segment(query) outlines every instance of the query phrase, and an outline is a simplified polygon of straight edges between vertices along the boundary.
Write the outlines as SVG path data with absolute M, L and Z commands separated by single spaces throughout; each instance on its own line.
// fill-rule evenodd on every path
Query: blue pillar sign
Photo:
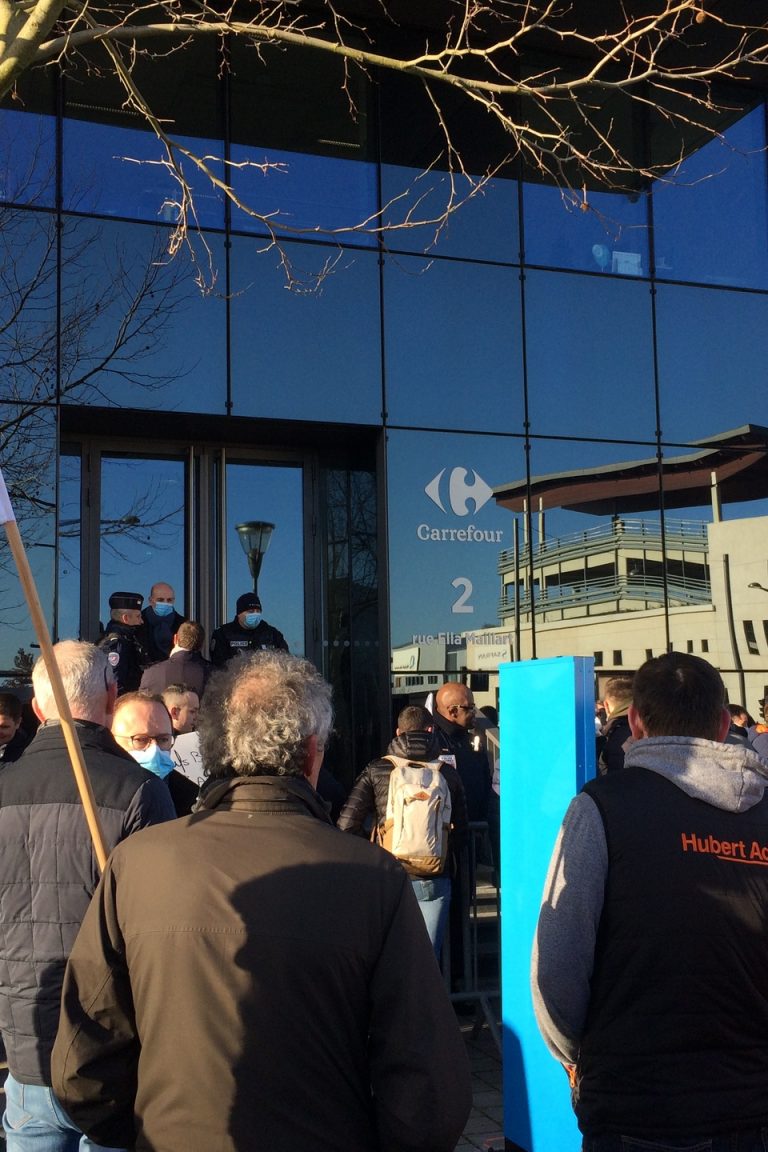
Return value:
M 504 1105 L 505 1149 L 509 1152 L 579 1152 L 581 1139 L 572 1110 L 567 1075 L 545 1046 L 535 1022 L 530 989 L 530 957 L 549 860 L 563 815 L 571 799 L 595 773 L 594 667 L 592 658 L 564 657 L 507 664 L 500 667 L 502 952 Z M 546 716 L 547 741 L 534 736 Z

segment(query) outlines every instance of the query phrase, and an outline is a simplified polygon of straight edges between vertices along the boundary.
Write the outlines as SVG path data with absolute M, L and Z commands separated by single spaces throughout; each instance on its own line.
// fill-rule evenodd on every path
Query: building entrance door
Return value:
M 177 610 L 203 623 L 207 633 L 234 616 L 237 596 L 253 589 L 253 578 L 237 526 L 249 522 L 263 522 L 273 525 L 257 582 L 266 620 L 282 631 L 293 653 L 305 654 L 307 634 L 305 512 L 312 498 L 304 477 L 311 472 L 303 459 L 269 462 L 254 452 L 227 453 L 223 448 L 183 446 L 150 453 L 109 447 L 103 443 L 72 445 L 62 460 L 60 491 L 60 539 L 57 635 L 95 639 L 109 616 L 108 598 L 113 591 L 139 591 L 147 601 L 153 584 L 162 581 L 175 588 Z

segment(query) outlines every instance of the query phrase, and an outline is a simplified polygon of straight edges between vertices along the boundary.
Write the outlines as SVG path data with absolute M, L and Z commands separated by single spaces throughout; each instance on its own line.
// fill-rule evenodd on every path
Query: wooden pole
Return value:
M 56 661 L 50 636 L 24 546 L 13 513 L 4 479 L 0 470 L 0 519 L 3 523 L 12 555 L 14 559 L 48 674 L 71 763 L 92 841 L 99 869 L 103 871 L 107 858 L 101 826 L 90 781 L 58 665 Z

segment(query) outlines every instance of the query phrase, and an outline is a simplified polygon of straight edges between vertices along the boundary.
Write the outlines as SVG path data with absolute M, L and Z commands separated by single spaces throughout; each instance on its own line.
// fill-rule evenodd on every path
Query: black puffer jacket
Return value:
M 361 835 L 369 835 L 372 817 L 378 824 L 385 820 L 389 787 L 389 779 L 393 766 L 390 760 L 382 758 L 371 762 L 361 773 L 354 785 L 338 820 L 338 827 L 343 831 Z M 447 781 L 451 797 L 451 830 L 449 838 L 449 866 L 465 845 L 468 837 L 467 805 L 463 786 L 457 771 L 450 764 L 442 763 L 441 770 Z M 432 732 L 409 732 L 396 737 L 387 748 L 388 754 L 414 761 L 425 762 L 437 760 L 440 754 L 439 742 Z
M 47 723 L 42 726 L 21 758 L 0 772 L 0 875 L 3 879 L 0 906 L 0 1022 L 10 1070 L 18 1082 L 50 1086 L 50 1054 L 57 1031 L 64 966 L 100 875 L 59 723 Z M 76 725 L 96 802 L 107 851 L 136 830 L 176 817 L 166 783 L 142 768 L 117 745 L 106 728 L 79 720 Z

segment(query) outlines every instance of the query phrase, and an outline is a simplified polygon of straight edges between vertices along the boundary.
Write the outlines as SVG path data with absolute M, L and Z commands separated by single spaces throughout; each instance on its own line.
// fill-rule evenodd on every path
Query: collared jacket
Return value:
M 57 1029 L 60 995 L 66 960 L 100 875 L 60 724 L 49 722 L 41 726 L 21 758 L 0 771 L 0 874 L 3 894 L 0 903 L 0 1022 L 10 1071 L 19 1082 L 50 1085 L 50 1053 Z M 94 795 L 107 851 L 137 829 L 174 818 L 175 813 L 166 784 L 138 765 L 115 741 L 104 727 L 77 720 L 76 727 Z
M 118 695 L 138 690 L 143 672 L 150 661 L 145 642 L 146 638 L 143 626 L 129 626 L 116 621 L 110 621 L 103 635 L 97 642 L 97 646 L 105 652 L 118 686 Z
M 262 619 L 256 628 L 243 628 L 236 617 L 235 619 L 215 630 L 210 640 L 210 659 L 217 668 L 223 666 L 228 660 L 237 655 L 268 649 L 288 651 L 288 646 L 282 633 Z
M 256 775 L 208 782 L 197 813 L 120 845 L 111 857 L 69 962 L 53 1066 L 54 1089 L 73 1121 L 98 1143 L 157 1152 L 234 1152 L 452 1152 L 472 1104 L 467 1054 L 407 875 L 388 853 L 334 828 L 315 792 L 304 780 Z
M 142 676 L 140 686 L 141 690 L 161 694 L 171 684 L 183 684 L 201 697 L 213 666 L 199 652 L 180 649 L 172 654 L 168 659 L 162 660 L 145 670 Z
M 465 790 L 468 817 L 471 822 L 488 821 L 491 786 L 491 771 L 487 755 L 484 749 L 475 750 L 472 738 L 464 727 L 439 714 L 434 713 L 435 733 L 439 737 L 441 753 L 454 756 L 457 770 Z
M 147 604 L 142 611 L 142 617 L 144 621 L 144 640 L 148 655 L 148 660 L 153 663 L 163 661 L 169 657 L 173 644 L 173 638 L 186 618 L 175 610 L 165 617 L 157 614 L 151 604 Z

